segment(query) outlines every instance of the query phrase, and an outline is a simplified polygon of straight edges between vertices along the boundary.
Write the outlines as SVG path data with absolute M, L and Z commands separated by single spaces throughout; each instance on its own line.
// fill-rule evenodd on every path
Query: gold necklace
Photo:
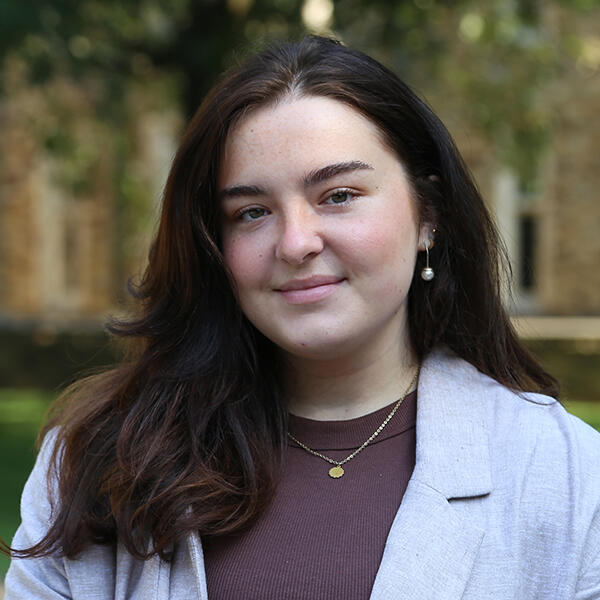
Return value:
M 320 453 L 310 448 L 298 440 L 288 431 L 287 435 L 291 439 L 303 449 L 311 454 L 320 458 L 335 466 L 329 469 L 329 476 L 335 479 L 342 477 L 345 472 L 342 466 L 357 455 L 370 443 L 379 435 L 394 415 L 411 389 L 418 379 L 419 368 L 402 396 L 398 401 L 382 423 L 368 439 L 364 443 L 348 456 L 344 459 L 340 461 L 335 460 Z

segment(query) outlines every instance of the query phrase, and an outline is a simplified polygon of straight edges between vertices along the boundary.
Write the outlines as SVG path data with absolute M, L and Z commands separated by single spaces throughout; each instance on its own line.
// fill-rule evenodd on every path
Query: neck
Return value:
M 416 386 L 408 387 L 417 372 L 417 359 L 408 345 L 379 348 L 376 352 L 368 352 L 363 348 L 358 352 L 329 360 L 316 360 L 294 357 L 288 359 L 287 387 L 290 412 L 295 415 L 316 420 L 345 420 L 359 417 L 375 411 L 396 401 L 407 391 L 412 391 Z

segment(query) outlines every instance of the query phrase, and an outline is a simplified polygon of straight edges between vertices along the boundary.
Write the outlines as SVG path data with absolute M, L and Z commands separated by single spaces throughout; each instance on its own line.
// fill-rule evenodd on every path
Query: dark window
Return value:
M 79 254 L 80 250 L 77 246 L 78 237 L 77 224 L 72 215 L 65 215 L 64 246 L 65 268 L 65 285 L 68 290 L 76 289 L 80 284 L 80 266 L 79 262 L 80 258 Z
M 520 216 L 520 245 L 519 268 L 520 288 L 525 291 L 531 291 L 535 286 L 536 281 L 535 272 L 535 256 L 537 240 L 537 225 L 535 216 L 526 214 Z

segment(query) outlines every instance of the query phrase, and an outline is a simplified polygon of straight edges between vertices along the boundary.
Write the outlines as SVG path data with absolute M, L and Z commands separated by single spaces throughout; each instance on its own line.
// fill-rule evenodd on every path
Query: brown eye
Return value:
M 350 191 L 346 190 L 337 191 L 326 198 L 325 203 L 328 204 L 342 204 L 347 202 L 351 200 L 354 196 Z

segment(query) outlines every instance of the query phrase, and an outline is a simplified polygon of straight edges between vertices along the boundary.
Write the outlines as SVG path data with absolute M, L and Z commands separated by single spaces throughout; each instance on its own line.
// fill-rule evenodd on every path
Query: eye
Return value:
M 255 221 L 261 218 L 267 214 L 266 209 L 259 207 L 249 207 L 238 212 L 235 216 L 236 220 L 247 222 Z
M 344 204 L 352 200 L 356 195 L 352 191 L 348 190 L 337 190 L 326 198 L 323 203 L 326 204 Z

